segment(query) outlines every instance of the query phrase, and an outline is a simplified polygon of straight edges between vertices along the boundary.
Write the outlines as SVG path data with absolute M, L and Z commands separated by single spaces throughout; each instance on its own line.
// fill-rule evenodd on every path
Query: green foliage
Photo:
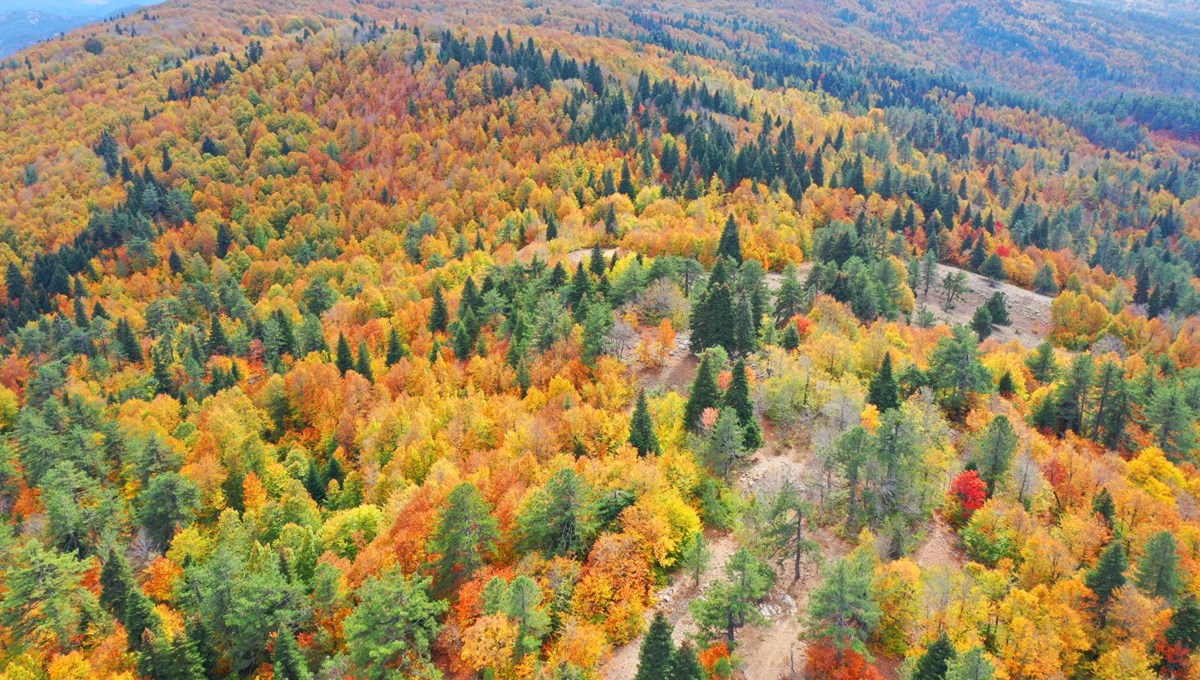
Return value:
M 541 489 L 537 490 L 526 502 L 517 518 L 517 530 L 521 543 L 526 549 L 539 551 L 549 556 L 581 556 L 586 553 L 592 532 L 588 508 L 590 490 L 581 476 L 568 466 L 556 471 Z
M 367 580 L 357 592 L 358 604 L 343 623 L 347 653 L 354 665 L 370 680 L 384 680 L 404 678 L 439 678 L 440 674 L 430 660 L 431 648 L 441 627 L 439 619 L 448 609 L 446 601 L 430 599 L 428 578 L 407 576 L 395 567 Z
M 1182 586 L 1179 571 L 1180 558 L 1175 538 L 1169 531 L 1161 531 L 1151 536 L 1147 542 L 1136 572 L 1136 585 L 1149 596 L 1161 598 L 1172 603 L 1180 591 Z
M 746 452 L 752 452 L 762 447 L 764 442 L 761 431 L 750 396 L 749 384 L 745 359 L 739 359 L 735 364 L 732 374 L 732 380 L 724 401 L 726 407 L 731 409 L 737 414 L 739 423 L 743 433 L 743 447 Z
M 736 630 L 746 625 L 762 622 L 762 615 L 755 605 L 767 594 L 775 580 L 774 571 L 764 562 L 744 548 L 734 553 L 725 566 L 725 579 L 709 586 L 703 597 L 692 602 L 690 608 L 699 628 L 698 638 L 703 642 L 708 643 L 722 637 L 732 648 L 736 641 Z
M 1109 601 L 1115 591 L 1125 584 L 1128 565 L 1128 559 L 1123 542 L 1116 540 L 1109 544 L 1107 548 L 1102 552 L 1096 564 L 1086 575 L 1085 584 L 1096 596 L 1098 606 L 1102 609 L 1106 608 Z
M 943 631 L 934 642 L 927 647 L 925 653 L 920 657 L 912 676 L 912 680 L 944 680 L 948 671 L 949 665 L 956 657 L 955 649 L 947 636 Z
M 637 673 L 634 680 L 658 680 L 668 677 L 668 672 L 674 656 L 674 646 L 671 635 L 671 626 L 661 611 L 656 613 L 643 639 L 639 654 L 639 661 Z
M 952 419 L 961 420 L 969 409 L 975 394 L 988 391 L 991 387 L 991 377 L 980 361 L 976 338 L 972 332 L 964 326 L 957 325 L 952 328 L 951 336 L 939 340 L 930 358 L 930 373 L 938 402 Z
M 711 355 L 706 353 L 702 358 L 685 407 L 684 418 L 684 424 L 687 429 L 694 432 L 700 430 L 702 413 L 709 408 L 718 408 L 722 401 L 722 394 L 716 382 L 716 370 L 713 365 Z
M 869 384 L 867 402 L 874 405 L 882 412 L 896 408 L 900 405 L 898 386 L 893 375 L 892 353 L 887 351 L 879 369 L 872 378 Z
M 630 429 L 629 442 L 638 452 L 640 456 L 660 453 L 660 447 L 654 428 L 654 424 L 650 414 L 644 389 L 639 394 L 630 422 Z
M 468 578 L 490 558 L 495 554 L 495 544 L 499 536 L 498 522 L 491 514 L 491 509 L 477 487 L 464 481 L 451 491 L 429 543 L 430 551 L 438 556 L 432 566 L 438 592 L 447 592 L 456 584 Z
M 852 649 L 861 654 L 866 654 L 866 642 L 879 623 L 881 612 L 874 598 L 873 583 L 873 566 L 868 553 L 859 550 L 849 556 L 832 562 L 826 570 L 819 585 L 810 594 L 808 613 L 810 628 L 808 635 L 811 639 L 826 639 L 840 649 Z

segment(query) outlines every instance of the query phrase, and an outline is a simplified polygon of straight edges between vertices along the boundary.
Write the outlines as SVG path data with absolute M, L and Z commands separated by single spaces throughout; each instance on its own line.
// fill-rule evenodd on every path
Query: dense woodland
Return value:
M 821 23 L 794 8 L 469 2 L 442 9 L 385 3 L 193 2 L 158 5 L 55 39 L 0 62 L 0 650 L 0 679 L 353 678 L 911 678 L 915 680 L 1200 678 L 1200 279 L 1200 137 L 1192 46 L 1167 35 L 1153 47 L 1137 14 L 1120 31 L 1147 51 L 1100 57 L 1088 9 L 1029 40 L 1073 36 L 1043 68 L 1015 57 L 971 78 L 917 49 L 888 62 L 879 35 L 895 37 L 902 7 L 840 8 L 838 25 L 873 25 L 855 44 L 816 43 Z M 1017 34 L 962 7 L 943 19 L 944 39 L 1004 50 Z M 764 676 L 761 632 L 783 626 L 793 648 Z M 1054 99 L 1014 87 L 1023 76 L 1071 96 Z

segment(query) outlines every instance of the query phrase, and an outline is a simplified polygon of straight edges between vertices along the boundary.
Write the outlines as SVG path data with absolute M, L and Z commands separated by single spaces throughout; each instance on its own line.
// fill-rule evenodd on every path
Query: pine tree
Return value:
M 335 351 L 335 365 L 341 375 L 345 375 L 346 373 L 354 368 L 354 358 L 348 342 L 343 333 L 339 333 Z
M 660 453 L 659 443 L 654 429 L 654 425 L 650 414 L 644 389 L 639 395 L 631 420 L 629 442 L 638 452 L 640 456 Z
M 1101 611 L 1105 610 L 1114 592 L 1126 583 L 1125 573 L 1128 567 L 1128 561 L 1123 542 L 1119 540 L 1113 540 L 1101 554 L 1095 566 L 1087 574 L 1085 578 L 1085 585 L 1096 595 L 1097 605 Z
M 976 337 L 965 326 L 957 325 L 952 328 L 952 336 L 940 339 L 931 354 L 929 372 L 938 402 L 954 420 L 960 419 L 968 412 L 974 393 L 991 390 L 991 378 L 988 371 L 980 361 Z
M 230 350 L 229 343 L 224 327 L 217 314 L 213 314 L 210 319 L 210 327 L 207 341 L 208 351 L 210 355 L 228 355 Z
M 1190 651 L 1200 646 L 1200 604 L 1195 595 L 1189 593 L 1173 611 L 1171 617 L 1171 622 L 1165 634 L 1166 640 L 1172 644 L 1180 644 Z
M 1035 276 L 1033 283 L 1033 288 L 1035 292 L 1045 295 L 1056 295 L 1059 291 L 1059 287 L 1055 277 L 1054 270 L 1051 265 L 1045 264 L 1040 268 Z
M 780 346 L 786 350 L 791 351 L 798 349 L 801 341 L 798 329 L 794 323 L 790 323 L 786 326 Z
M 128 562 L 125 557 L 114 548 L 110 548 L 108 556 L 100 572 L 99 581 L 101 588 L 99 599 L 101 606 L 115 617 L 123 618 L 125 605 L 130 590 L 137 587 Z
M 1026 360 L 1026 364 L 1030 369 L 1035 379 L 1043 383 L 1048 383 L 1054 380 L 1057 368 L 1053 347 L 1049 342 L 1042 342 Z
M 674 650 L 671 627 L 661 611 L 656 613 L 643 639 L 639 654 L 639 663 L 635 680 L 661 680 L 667 677 Z
M 988 307 L 984 305 L 977 308 L 974 313 L 970 325 L 972 330 L 979 336 L 980 340 L 986 339 L 992 332 L 993 320 Z
M 589 257 L 589 263 L 588 268 L 592 275 L 599 277 L 606 273 L 607 267 L 600 244 L 598 242 L 594 244 Z
M 449 319 L 448 308 L 440 286 L 435 285 L 433 289 L 432 298 L 433 300 L 428 323 L 430 333 L 446 332 Z
M 1148 409 L 1147 418 L 1156 445 L 1160 448 L 1174 461 L 1183 460 L 1195 445 L 1195 432 L 1193 412 L 1187 401 L 1181 388 L 1174 384 L 1166 384 L 1156 390 Z
M 1181 588 L 1179 569 L 1180 556 L 1174 536 L 1168 531 L 1161 531 L 1151 536 L 1146 544 L 1144 553 L 1139 563 L 1136 576 L 1136 584 L 1147 595 L 1164 599 L 1168 602 L 1173 602 Z
M 722 401 L 722 394 L 716 382 L 715 370 L 712 364 L 711 356 L 706 354 L 700 364 L 685 407 L 684 422 L 686 428 L 690 431 L 694 432 L 699 430 L 701 423 L 701 417 L 706 409 L 719 407 Z
M 457 584 L 467 579 L 495 554 L 495 544 L 499 536 L 498 521 L 491 514 L 491 509 L 478 489 L 468 481 L 455 486 L 448 497 L 430 541 L 430 551 L 438 556 L 432 567 L 438 592 L 449 592 Z
M 763 446 L 762 434 L 750 398 L 747 370 L 744 359 L 739 359 L 734 366 L 731 384 L 725 396 L 724 403 L 736 413 L 743 432 L 743 444 L 745 451 L 751 452 L 755 451 Z
M 980 476 L 986 483 L 989 497 L 994 494 L 997 486 L 1007 475 L 1019 439 L 1007 416 L 999 415 L 994 418 L 980 437 L 978 442 L 975 463 Z
M 737 222 L 732 213 L 728 218 L 720 237 L 717 252 L 718 257 L 725 257 L 739 264 L 743 261 L 743 258 Z
M 882 362 L 879 371 L 870 380 L 867 402 L 876 406 L 881 413 L 900 406 L 898 386 L 894 377 L 891 353 L 887 352 Z
M 997 388 L 1000 395 L 1010 399 L 1016 392 L 1016 385 L 1014 379 L 1010 370 L 1005 370 L 998 382 Z
M 670 667 L 666 676 L 666 680 L 703 680 L 708 677 L 701 664 L 695 648 L 690 642 L 684 641 L 675 651 L 671 659 Z
M 636 199 L 636 190 L 634 186 L 628 162 L 625 162 L 622 166 L 620 179 L 618 187 L 618 191 L 626 196 L 631 200 Z
M 1101 517 L 1109 529 L 1115 529 L 1115 519 L 1116 511 L 1115 504 L 1107 488 L 1102 488 L 1093 499 L 1091 507 L 1092 513 Z
M 1002 260 L 997 253 L 991 253 L 985 260 L 979 269 L 979 273 L 984 276 L 995 281 L 1006 281 L 1006 275 Z
M 692 333 L 690 340 L 691 349 L 696 352 L 718 345 L 732 353 L 736 348 L 734 331 L 736 323 L 731 286 L 725 258 L 719 258 L 714 268 L 704 292 L 699 295 L 691 311 L 690 325 Z
M 798 280 L 795 266 L 790 264 L 784 272 L 776 297 L 774 317 L 777 325 L 781 327 L 802 311 L 804 295 L 803 288 Z
M 934 642 L 927 647 L 925 653 L 921 656 L 913 673 L 912 680 L 943 680 L 946 676 L 949 664 L 956 656 L 955 650 L 946 633 L 942 632 Z
M 394 365 L 407 355 L 407 351 L 396 328 L 392 327 L 389 332 L 387 340 L 385 359 L 386 366 L 390 367 Z
M 371 356 L 364 338 L 359 340 L 357 356 L 354 367 L 355 372 L 370 382 L 374 380 L 373 373 L 371 366 Z
M 272 655 L 273 678 L 280 680 L 310 680 L 312 675 L 308 668 L 294 635 L 283 626 L 276 632 Z
M 125 360 L 134 363 L 139 363 L 143 361 L 144 357 L 140 344 L 129 323 L 125 318 L 121 318 L 118 322 L 115 330 L 119 356 Z
M 991 295 L 985 303 L 985 305 L 990 315 L 992 323 L 996 325 L 1007 326 L 1011 325 L 1011 319 L 1008 310 L 1006 296 L 1001 292 L 997 291 Z
M 995 666 L 986 658 L 983 647 L 975 647 L 959 655 L 949 662 L 945 680 L 995 680 L 996 676 Z
M 216 253 L 217 258 L 221 259 L 225 258 L 233 242 L 233 233 L 228 224 L 222 222 L 217 226 Z

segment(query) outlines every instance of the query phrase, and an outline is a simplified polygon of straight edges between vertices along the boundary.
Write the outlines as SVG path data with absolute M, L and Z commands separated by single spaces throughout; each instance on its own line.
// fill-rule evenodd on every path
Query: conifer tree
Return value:
M 692 350 L 696 352 L 718 345 L 731 352 L 736 349 L 735 334 L 735 320 L 732 292 L 725 258 L 720 258 L 714 268 L 706 288 L 698 297 L 692 309 L 690 323 L 692 333 L 690 343 Z
M 660 453 L 659 443 L 654 429 L 654 425 L 650 414 L 644 390 L 639 393 L 637 402 L 631 418 L 629 442 L 638 452 L 640 456 Z
M 125 318 L 121 318 L 117 324 L 115 332 L 119 355 L 123 359 L 132 363 L 139 363 L 144 360 L 144 356 L 140 344 L 129 323 Z
M 1002 281 L 1006 280 L 1006 275 L 1002 260 L 997 253 L 991 253 L 984 261 L 979 269 L 979 273 L 984 276 L 995 281 Z
M 790 323 L 786 326 L 780 346 L 789 351 L 793 351 L 798 349 L 801 340 L 798 329 L 794 323 Z
M 1057 368 L 1053 347 L 1049 342 L 1041 342 L 1033 353 L 1027 357 L 1026 364 L 1030 369 L 1035 379 L 1043 383 L 1051 382 L 1054 378 Z
M 428 326 L 431 333 L 446 332 L 449 319 L 448 309 L 440 285 L 435 285 L 433 289 L 432 298 L 432 305 L 428 322 Z
M 716 382 L 715 370 L 712 364 L 711 355 L 706 354 L 701 361 L 685 407 L 684 420 L 685 427 L 690 431 L 696 432 L 701 424 L 701 416 L 706 409 L 719 407 L 722 400 L 722 394 Z
M 743 258 L 737 221 L 731 213 L 728 218 L 720 237 L 717 253 L 718 257 L 725 257 L 739 264 L 743 261 Z
M 639 654 L 639 663 L 637 673 L 634 680 L 660 680 L 667 677 L 674 651 L 671 628 L 663 613 L 659 610 L 652 621 L 643 639 Z
M 899 406 L 899 395 L 898 386 L 893 374 L 892 352 L 887 352 L 881 364 L 880 369 L 871 379 L 869 387 L 867 401 L 876 406 L 881 413 Z
M 670 666 L 665 680 L 703 680 L 707 677 L 695 648 L 690 642 L 685 641 L 677 648 L 672 656 Z
M 373 373 L 371 366 L 371 356 L 364 338 L 359 340 L 357 356 L 354 367 L 355 372 L 370 382 L 374 380 Z
M 498 522 L 491 514 L 491 509 L 477 488 L 469 482 L 463 482 L 451 490 L 430 541 L 430 552 L 438 556 L 432 568 L 438 592 L 448 592 L 457 584 L 467 579 L 495 554 L 495 543 L 499 536 Z
M 1181 587 L 1179 568 L 1180 557 L 1174 536 L 1168 531 L 1161 531 L 1151 536 L 1147 543 L 1136 573 L 1136 585 L 1147 595 L 1161 598 L 1169 602 L 1173 602 Z
M 1098 608 L 1103 612 L 1106 608 L 1114 592 L 1126 583 L 1125 573 L 1128 567 L 1128 561 L 1123 542 L 1119 540 L 1113 540 L 1101 554 L 1095 566 L 1087 574 L 1085 578 L 1085 585 L 1096 595 Z
M 956 656 L 955 650 L 946 633 L 942 632 L 934 642 L 928 646 L 925 652 L 920 658 L 912 676 L 912 680 L 943 680 L 946 676 L 949 664 Z
M 1107 488 L 1102 488 L 1093 499 L 1091 507 L 1092 513 L 1101 517 L 1110 529 L 1115 529 L 1115 515 L 1116 511 L 1115 504 Z
M 992 332 L 993 320 L 989 309 L 985 304 L 975 309 L 970 325 L 973 331 L 979 336 L 980 340 L 986 339 Z
M 339 333 L 335 351 L 335 365 L 341 375 L 345 375 L 347 371 L 354 369 L 354 358 L 348 342 L 343 333 Z
M 385 359 L 386 366 L 390 367 L 394 365 L 407 355 L 407 352 L 396 328 L 392 327 L 389 332 L 387 340 Z
M 745 450 L 751 452 L 761 448 L 763 444 L 761 429 L 754 413 L 754 409 L 750 399 L 747 369 L 743 359 L 739 359 L 733 368 L 731 384 L 725 395 L 724 404 L 736 413 L 743 432 L 743 445 Z
M 213 314 L 210 319 L 210 328 L 207 342 L 208 348 L 208 352 L 212 355 L 224 355 L 229 354 L 230 349 L 229 342 L 224 327 L 217 314 Z

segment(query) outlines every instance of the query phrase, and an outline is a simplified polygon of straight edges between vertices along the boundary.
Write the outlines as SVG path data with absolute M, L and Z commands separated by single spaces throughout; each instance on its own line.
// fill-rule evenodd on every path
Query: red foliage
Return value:
M 811 645 L 808 650 L 806 673 L 809 678 L 819 678 L 823 680 L 883 680 L 883 675 L 860 655 L 852 650 L 840 650 L 826 641 L 821 641 Z
M 729 656 L 730 652 L 727 644 L 724 640 L 700 651 L 699 658 L 701 664 L 707 672 L 711 673 L 716 663 L 721 659 Z
M 1159 673 L 1165 677 L 1180 680 L 1189 677 L 1190 665 L 1190 649 L 1179 643 L 1170 644 L 1165 638 L 1160 637 L 1155 645 L 1155 651 L 1161 660 L 1158 669 Z
M 948 500 L 946 514 L 949 521 L 956 526 L 960 526 L 969 521 L 974 512 L 984 505 L 987 499 L 987 491 L 986 484 L 975 470 L 965 470 L 953 480 L 948 493 Z

